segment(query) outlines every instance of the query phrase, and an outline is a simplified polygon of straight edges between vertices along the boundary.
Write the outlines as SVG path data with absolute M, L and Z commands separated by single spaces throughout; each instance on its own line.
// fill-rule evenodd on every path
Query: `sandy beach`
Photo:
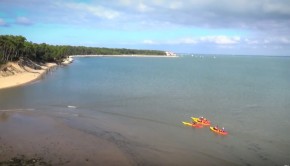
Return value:
M 35 70 L 26 66 L 27 67 L 20 67 L 17 63 L 13 62 L 11 62 L 7 64 L 11 68 L 13 75 L 5 76 L 4 77 L 3 70 L 1 75 L 0 73 L 0 89 L 8 88 L 17 86 L 24 85 L 31 82 L 36 80 L 40 78 L 48 71 L 53 68 L 57 66 L 57 64 L 55 63 L 48 63 L 40 67 L 43 69 L 39 70 Z

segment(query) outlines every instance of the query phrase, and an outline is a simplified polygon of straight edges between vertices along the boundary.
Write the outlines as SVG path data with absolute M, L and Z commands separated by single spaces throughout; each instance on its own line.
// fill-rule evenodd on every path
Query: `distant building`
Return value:
M 165 54 L 166 52 L 166 56 L 176 56 L 176 54 L 172 52 L 166 51 Z

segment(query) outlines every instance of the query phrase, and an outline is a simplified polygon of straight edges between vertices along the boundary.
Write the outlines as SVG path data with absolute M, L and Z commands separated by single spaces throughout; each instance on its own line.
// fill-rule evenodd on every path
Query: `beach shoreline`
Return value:
M 40 70 L 36 70 L 31 68 L 27 66 L 23 67 L 19 66 L 19 64 L 15 62 L 10 62 L 7 64 L 5 64 L 11 68 L 11 71 L 8 72 L 12 73 L 12 75 L 4 76 L 4 71 L 1 71 L 0 78 L 0 90 L 3 89 L 10 88 L 18 86 L 22 86 L 30 83 L 37 80 L 47 73 L 49 71 L 57 66 L 57 64 L 55 63 L 47 63 L 43 65 L 39 66 L 42 68 Z
M 21 86 L 28 84 L 40 78 L 50 70 L 55 67 L 58 66 L 56 63 L 47 63 L 41 66 L 41 70 L 37 70 L 27 67 L 20 67 L 18 63 L 14 62 L 10 62 L 7 64 L 11 66 L 17 71 L 12 71 L 13 74 L 8 76 L 4 76 L 2 75 L 3 71 L 0 71 L 0 90 L 3 89 Z M 141 55 L 137 54 L 133 55 L 128 55 L 124 54 L 126 55 L 73 55 L 63 60 L 62 65 L 68 65 L 73 62 L 73 58 L 78 57 L 131 57 L 150 58 L 177 58 L 178 56 L 174 54 L 175 55 Z
M 135 54 L 129 55 L 126 54 L 122 55 L 73 55 L 69 57 L 133 57 L 148 58 L 176 58 L 179 56 L 175 55 L 143 55 Z

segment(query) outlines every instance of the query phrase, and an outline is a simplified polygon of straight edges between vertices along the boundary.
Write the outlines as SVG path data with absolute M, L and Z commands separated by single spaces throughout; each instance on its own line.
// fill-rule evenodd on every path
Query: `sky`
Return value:
M 66 45 L 115 48 L 149 49 L 169 51 L 180 53 L 217 54 L 250 55 L 290 55 L 290 0 L 171 0 L 55 0 L 51 1 L 47 0 L 0 0 L 0 35 L 20 35 L 25 36 L 27 40 L 36 43 L 46 43 L 56 45 Z

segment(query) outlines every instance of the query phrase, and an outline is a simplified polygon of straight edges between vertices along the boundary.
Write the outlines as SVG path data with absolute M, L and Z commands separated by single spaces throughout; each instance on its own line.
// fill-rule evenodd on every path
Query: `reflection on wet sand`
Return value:
M 1 113 L 0 114 L 0 122 L 4 122 L 8 120 L 9 118 L 9 114 L 5 113 L 7 112 L 3 112 Z
M 133 163 L 115 145 L 107 141 L 94 136 L 72 128 L 63 123 L 61 120 L 47 116 L 35 114 L 26 115 L 25 113 L 3 112 L 0 115 L 0 121 L 2 122 L 0 125 L 0 165 L 16 157 L 23 156 L 27 158 L 40 158 L 46 162 L 55 165 L 98 165 L 102 164 L 109 165 L 132 165 Z

